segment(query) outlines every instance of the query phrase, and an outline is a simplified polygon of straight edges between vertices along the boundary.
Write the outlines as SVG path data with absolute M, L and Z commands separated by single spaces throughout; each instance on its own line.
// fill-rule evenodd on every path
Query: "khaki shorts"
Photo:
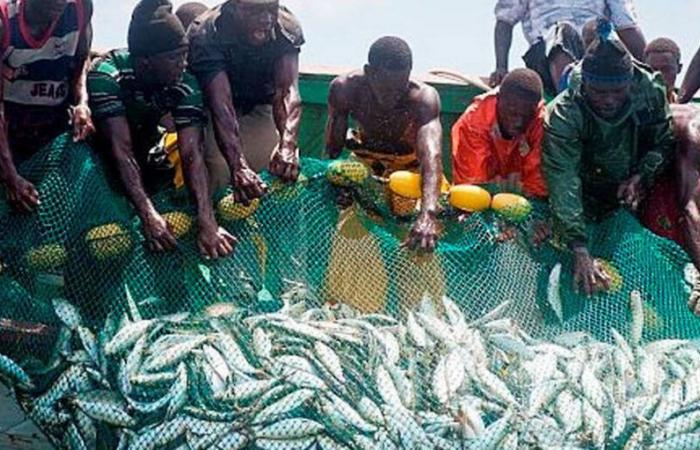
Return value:
M 259 105 L 246 115 L 238 117 L 239 127 L 243 148 L 243 154 L 251 168 L 258 173 L 268 168 L 271 156 L 279 143 L 279 134 L 275 124 L 271 105 Z M 218 146 L 215 136 L 213 122 L 211 118 L 205 131 L 205 139 L 204 160 L 209 173 L 211 192 L 215 192 L 231 183 L 231 175 L 229 167 Z

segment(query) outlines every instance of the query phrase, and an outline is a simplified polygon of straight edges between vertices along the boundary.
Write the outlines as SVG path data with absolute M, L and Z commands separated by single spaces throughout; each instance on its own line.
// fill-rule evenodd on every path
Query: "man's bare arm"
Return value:
M 326 152 L 331 159 L 335 159 L 339 157 L 343 150 L 349 126 L 349 109 L 345 99 L 345 93 L 347 81 L 342 78 L 337 78 L 331 83 L 328 101 L 328 116 L 325 133 Z
M 421 212 L 425 214 L 436 214 L 443 172 L 442 161 L 442 126 L 440 120 L 440 100 L 438 94 L 430 87 L 425 96 L 425 103 L 420 108 L 418 118 L 420 126 L 417 132 L 417 150 L 420 163 L 422 179 L 422 189 L 423 195 Z
M 228 76 L 223 70 L 212 79 L 210 83 L 204 87 L 204 91 L 207 103 L 211 111 L 216 139 L 220 149 L 231 171 L 231 175 L 235 200 L 246 204 L 263 195 L 265 191 L 265 185 L 256 173 L 250 169 L 242 151 L 242 144 L 237 116 L 234 106 L 232 93 Z
M 133 154 L 130 128 L 126 118 L 122 116 L 107 119 L 101 124 L 101 128 L 109 140 L 112 159 L 116 165 L 119 175 L 127 194 L 143 223 L 144 234 L 152 250 L 161 251 L 174 248 L 176 244 L 175 238 L 164 220 L 156 210 L 151 200 L 146 193 L 138 164 Z
M 638 25 L 626 28 L 617 30 L 620 39 L 635 58 L 641 61 L 644 61 L 644 53 L 646 46 L 646 41 L 641 29 Z
M 270 162 L 270 172 L 286 181 L 292 182 L 297 179 L 299 171 L 299 159 L 298 138 L 301 121 L 302 104 L 299 89 L 299 62 L 298 53 L 284 55 L 275 67 L 275 94 L 273 98 L 273 115 L 280 137 L 280 143 Z
M 83 0 L 86 26 L 85 31 L 81 37 L 78 46 L 77 56 L 79 63 L 80 70 L 77 72 L 72 89 L 74 97 L 72 106 L 70 110 L 71 121 L 73 126 L 73 136 L 75 141 L 83 140 L 95 131 L 88 104 L 87 75 L 89 71 L 91 62 L 90 58 L 93 36 L 93 31 L 91 23 L 93 12 L 93 7 L 92 0 Z
M 207 99 L 207 103 L 213 115 L 214 128 L 217 142 L 224 157 L 232 170 L 239 167 L 242 164 L 246 164 L 245 159 L 242 153 L 242 144 L 236 112 L 233 103 L 231 90 L 228 75 L 222 71 L 205 87 L 205 94 Z
M 496 58 L 496 69 L 491 76 L 490 81 L 491 86 L 494 87 L 500 84 L 505 76 L 508 72 L 508 64 L 509 54 L 512 43 L 512 39 L 513 25 L 505 21 L 497 20 L 494 32 L 494 43 Z
M 437 209 L 441 189 L 443 169 L 442 164 L 442 128 L 440 120 L 440 100 L 436 91 L 432 88 L 425 88 L 425 93 L 419 103 L 416 120 L 419 125 L 416 144 L 420 165 L 422 184 L 422 193 L 421 210 L 409 237 L 409 247 L 425 251 L 432 251 L 436 247 L 438 236 Z
M 86 26 L 85 31 L 79 42 L 77 53 L 78 65 L 80 69 L 75 80 L 73 89 L 74 95 L 74 106 L 83 105 L 87 106 L 88 102 L 87 80 L 87 76 L 90 66 L 90 54 L 93 38 L 93 31 L 91 22 L 93 13 L 93 7 L 92 0 L 83 0 L 83 5 L 84 9 Z
M 197 219 L 199 231 L 198 245 L 202 254 L 215 259 L 229 255 L 232 251 L 236 241 L 229 233 L 219 227 L 215 218 L 208 183 L 207 171 L 201 153 L 201 128 L 193 126 L 178 131 L 178 145 L 183 166 L 183 172 L 186 183 L 197 208 Z
M 32 212 L 39 204 L 39 195 L 34 185 L 19 175 L 15 166 L 9 142 L 8 130 L 3 101 L 4 95 L 4 77 L 0 76 L 0 180 L 6 187 L 8 200 L 16 210 L 27 212 Z M 4 26 L 0 20 L 0 37 L 4 34 Z
M 689 66 L 681 87 L 679 97 L 679 103 L 687 103 L 693 100 L 694 95 L 700 88 L 700 48 L 694 56 Z

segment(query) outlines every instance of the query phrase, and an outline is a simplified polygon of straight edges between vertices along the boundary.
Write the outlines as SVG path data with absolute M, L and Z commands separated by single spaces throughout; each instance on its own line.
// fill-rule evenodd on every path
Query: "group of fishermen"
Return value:
M 0 179 L 16 209 L 32 212 L 41 200 L 36 188 L 19 174 L 16 167 L 60 134 L 70 131 L 76 141 L 86 140 L 105 157 L 141 220 L 146 241 L 154 252 L 174 248 L 176 236 L 151 202 L 151 194 L 173 182 L 174 160 L 155 151 L 163 127 L 176 134 L 182 175 L 196 205 L 199 249 L 208 258 L 231 255 L 237 240 L 217 224 L 211 200 L 213 191 L 231 185 L 237 202 L 247 204 L 267 193 L 259 172 L 266 170 L 288 183 L 296 182 L 300 170 L 298 140 L 300 124 L 299 53 L 305 39 L 299 22 L 278 0 L 228 0 L 213 9 L 191 2 L 174 12 L 169 0 L 141 0 L 132 14 L 126 49 L 91 55 L 93 0 L 0 0 L 2 48 L 2 119 L 0 123 Z M 670 39 L 657 39 L 646 46 L 630 0 L 497 0 L 495 42 L 498 68 L 491 77 L 494 89 L 476 98 L 451 131 L 454 183 L 498 183 L 550 202 L 555 232 L 574 254 L 574 281 L 589 295 L 610 286 L 609 276 L 588 249 L 586 223 L 602 219 L 622 205 L 640 211 L 641 220 L 655 232 L 680 242 L 700 268 L 700 112 L 686 104 L 700 85 L 700 51 L 693 61 L 678 96 L 674 85 L 681 68 L 680 50 Z M 407 242 L 411 248 L 431 252 L 439 240 L 438 205 L 443 177 L 439 94 L 434 88 L 411 77 L 413 62 L 410 47 L 399 37 L 382 37 L 371 46 L 365 67 L 335 79 L 330 86 L 326 147 L 329 158 L 337 158 L 346 149 L 378 175 L 406 168 L 422 175 L 422 201 Z M 507 70 L 513 25 L 521 21 L 531 47 L 524 59 L 528 69 Z M 547 239 L 552 227 L 541 223 L 537 239 Z M 347 191 L 338 192 L 339 205 L 348 205 Z M 546 107 L 543 98 L 557 95 Z

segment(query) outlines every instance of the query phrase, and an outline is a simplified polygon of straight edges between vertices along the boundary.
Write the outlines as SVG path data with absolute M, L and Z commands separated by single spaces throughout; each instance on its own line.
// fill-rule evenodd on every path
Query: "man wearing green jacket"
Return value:
M 644 193 L 672 160 L 675 149 L 670 113 L 662 77 L 633 60 L 623 44 L 611 37 L 611 28 L 601 24 L 598 39 L 589 47 L 583 60 L 574 71 L 574 79 L 579 78 L 579 82 L 572 82 L 571 87 L 552 102 L 548 109 L 543 147 L 543 166 L 550 193 L 550 200 L 556 228 L 562 240 L 574 253 L 574 279 L 577 289 L 580 285 L 588 296 L 609 288 L 610 281 L 602 267 L 588 251 L 586 221 L 599 221 L 623 204 L 635 210 Z

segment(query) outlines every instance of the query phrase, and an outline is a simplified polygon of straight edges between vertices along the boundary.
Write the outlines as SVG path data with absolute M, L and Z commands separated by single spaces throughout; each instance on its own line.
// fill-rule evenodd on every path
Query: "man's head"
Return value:
M 188 42 L 185 31 L 180 21 L 172 12 L 172 6 L 168 0 L 143 0 L 135 7 L 129 29 L 128 41 L 130 54 L 135 60 L 135 68 L 138 77 L 148 84 L 164 86 L 170 86 L 176 84 L 181 78 L 185 69 L 188 50 Z
M 612 36 L 612 26 L 607 20 L 599 19 L 598 26 L 598 37 L 588 48 L 582 64 L 583 93 L 590 108 L 599 116 L 604 119 L 614 119 L 622 112 L 629 101 L 633 75 L 633 64 L 631 55 L 622 43 Z
M 195 2 L 189 2 L 180 6 L 175 13 L 178 18 L 182 24 L 185 30 L 187 30 L 192 22 L 199 16 L 208 10 L 207 6 L 201 3 Z
M 33 17 L 37 20 L 44 23 L 50 23 L 58 19 L 63 13 L 67 5 L 67 0 L 27 0 L 27 7 L 31 9 Z
M 395 107 L 407 93 L 413 61 L 411 49 L 405 41 L 397 37 L 386 36 L 379 39 L 370 47 L 368 62 L 365 66 L 364 70 L 369 82 L 370 87 L 374 96 L 382 107 L 389 108 Z
M 257 47 L 264 45 L 273 39 L 275 26 L 277 23 L 279 11 L 279 0 L 229 0 L 228 4 L 233 6 L 233 20 L 241 38 L 249 45 Z
M 537 73 L 529 69 L 516 69 L 509 73 L 504 79 L 499 89 L 497 103 L 497 115 L 499 127 L 503 136 L 507 139 L 517 138 L 524 133 L 537 113 L 539 105 L 543 98 L 543 82 Z
M 677 77 L 682 70 L 681 57 L 681 52 L 678 46 L 673 40 L 666 38 L 658 38 L 649 43 L 646 48 L 644 54 L 645 62 L 656 71 L 661 73 L 668 89 L 672 91 L 675 87 Z

